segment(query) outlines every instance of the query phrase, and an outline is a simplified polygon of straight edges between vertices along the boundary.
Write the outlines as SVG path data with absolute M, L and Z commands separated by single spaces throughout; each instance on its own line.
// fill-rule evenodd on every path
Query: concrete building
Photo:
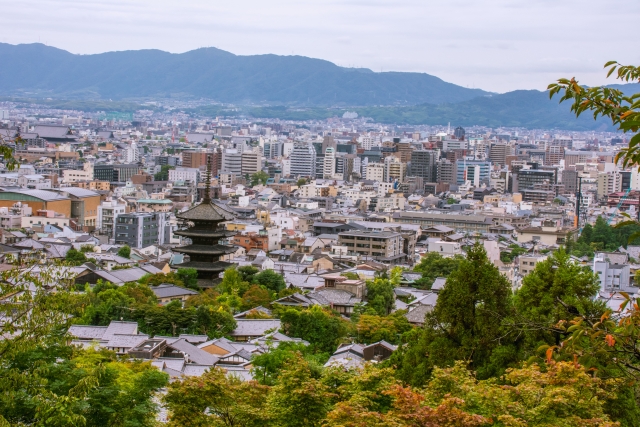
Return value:
M 316 177 L 316 151 L 312 144 L 306 143 L 298 143 L 295 144 L 290 156 L 291 164 L 291 175 L 295 177 Z
M 624 264 L 617 263 L 611 259 L 611 254 L 605 253 L 596 253 L 594 259 L 592 269 L 599 279 L 601 292 L 606 293 L 621 292 L 636 293 L 638 289 L 631 286 L 630 279 L 630 266 L 628 263 Z
M 402 162 L 400 159 L 394 156 L 390 156 L 386 158 L 384 163 L 385 169 L 384 181 L 389 182 L 393 181 L 404 182 L 407 172 L 407 163 Z
M 177 169 L 169 170 L 168 179 L 170 182 L 183 181 L 189 181 L 193 183 L 199 182 L 200 178 L 200 170 L 195 168 L 178 167 Z
M 112 165 L 100 164 L 96 164 L 94 167 L 94 179 L 111 182 L 127 182 L 135 175 L 139 173 L 139 166 L 136 164 L 116 164 Z
M 400 233 L 387 231 L 383 232 L 353 231 L 348 231 L 339 234 L 338 243 L 341 246 L 347 246 L 349 255 L 357 255 L 370 258 L 384 262 L 388 262 L 392 264 L 401 262 L 407 257 L 403 252 L 403 239 Z
M 366 167 L 366 171 L 365 178 L 368 180 L 376 181 L 380 182 L 384 181 L 385 171 L 385 165 L 380 163 L 368 163 Z
M 596 196 L 598 199 L 602 199 L 606 198 L 608 194 L 618 192 L 622 190 L 622 174 L 618 171 L 613 171 L 611 172 L 604 172 L 598 173 L 597 182 Z
M 323 164 L 323 179 L 333 179 L 335 174 L 336 168 L 336 155 L 332 147 L 328 147 L 325 152 Z
M 393 222 L 409 224 L 418 224 L 424 228 L 441 225 L 451 228 L 461 233 L 487 233 L 492 224 L 491 218 L 481 215 L 456 215 L 440 213 L 410 212 L 398 212 L 393 214 Z
M 115 243 L 128 245 L 133 248 L 143 248 L 152 245 L 169 243 L 171 231 L 170 222 L 170 213 L 126 213 L 118 216 L 115 222 Z
M 505 166 L 507 157 L 512 154 L 512 149 L 511 145 L 503 143 L 494 143 L 490 145 L 489 152 L 489 160 L 492 164 L 496 164 L 501 166 Z
M 436 182 L 437 178 L 437 151 L 431 150 L 414 150 L 411 154 L 410 176 L 421 177 L 426 182 Z
M 456 183 L 461 185 L 468 181 L 475 186 L 479 186 L 484 183 L 484 184 L 489 185 L 491 168 L 491 163 L 487 161 L 471 160 L 456 160 Z
M 252 175 L 263 169 L 262 168 L 262 157 L 260 153 L 255 151 L 244 151 L 241 155 L 241 174 L 244 176 L 248 175 Z
M 98 211 L 96 227 L 101 233 L 113 237 L 114 235 L 114 226 L 116 218 L 120 215 L 126 213 L 127 207 L 126 203 L 119 204 L 117 198 L 102 202 L 98 207 Z

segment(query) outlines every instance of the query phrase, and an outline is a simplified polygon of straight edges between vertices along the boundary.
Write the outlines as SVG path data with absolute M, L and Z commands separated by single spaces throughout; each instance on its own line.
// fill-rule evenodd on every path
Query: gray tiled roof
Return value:
M 216 364 L 219 358 L 189 343 L 185 339 L 180 339 L 169 345 L 170 347 L 181 352 L 189 356 L 189 361 L 196 364 L 205 365 L 211 366 Z
M 182 296 L 187 295 L 197 295 L 198 292 L 178 286 L 171 284 L 164 283 L 157 286 L 152 286 L 151 289 L 157 298 L 165 298 Z
M 142 334 L 115 334 L 111 336 L 106 345 L 107 348 L 132 348 L 137 346 L 149 338 L 148 335 Z
M 274 319 L 237 319 L 237 328 L 230 334 L 233 336 L 251 336 L 256 337 L 265 335 L 267 331 L 280 329 L 281 325 L 280 320 Z
M 102 337 L 102 340 L 109 341 L 115 334 L 122 335 L 132 335 L 137 334 L 138 329 L 138 325 L 136 322 L 116 321 L 111 321 L 105 332 Z
M 411 323 L 423 324 L 425 319 L 426 314 L 432 311 L 433 307 L 426 305 L 418 305 L 405 315 L 405 318 Z
M 69 328 L 68 333 L 72 336 L 81 339 L 93 339 L 97 340 L 101 339 L 107 330 L 107 326 L 92 326 L 78 325 L 74 325 Z

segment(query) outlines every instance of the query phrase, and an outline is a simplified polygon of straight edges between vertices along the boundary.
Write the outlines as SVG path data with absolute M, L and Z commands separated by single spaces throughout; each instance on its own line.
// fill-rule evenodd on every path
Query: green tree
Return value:
M 283 276 L 270 269 L 267 269 L 253 276 L 252 282 L 261 286 L 263 286 L 267 289 L 272 292 L 278 293 L 286 288 L 286 284 Z
M 297 180 L 296 185 L 299 187 L 304 185 L 308 182 L 307 181 L 305 178 L 301 178 Z
M 250 184 L 252 187 L 257 185 L 259 184 L 266 185 L 267 181 L 270 177 L 268 176 L 270 175 L 263 171 L 259 171 L 250 176 Z
M 604 306 L 594 303 L 594 298 L 597 294 L 599 287 L 598 279 L 590 269 L 574 263 L 566 252 L 561 248 L 543 261 L 538 263 L 533 271 L 523 278 L 522 287 L 515 293 L 514 302 L 517 314 L 515 318 L 516 328 L 520 328 L 522 336 L 526 338 L 524 344 L 525 357 L 532 356 L 541 345 L 559 345 L 566 337 L 563 330 L 555 327 L 559 322 L 567 322 L 571 320 L 579 313 L 598 316 L 604 312 Z
M 240 273 L 242 281 L 250 283 L 253 283 L 254 279 L 254 278 L 260 271 L 261 270 L 251 265 L 247 265 L 247 266 L 238 267 L 237 270 Z
M 441 277 L 447 278 L 453 271 L 457 269 L 460 263 L 463 258 L 460 256 L 455 256 L 451 258 L 446 258 L 435 252 L 431 252 L 422 258 L 419 264 L 414 267 L 415 271 L 422 273 L 422 278 L 416 282 L 416 287 L 423 289 L 431 289 L 431 287 L 436 278 Z
M 244 280 L 244 273 L 239 270 L 245 268 L 243 267 L 237 268 L 231 267 L 226 269 L 223 275 L 223 278 L 219 286 L 218 286 L 222 294 L 229 294 L 241 298 L 244 293 L 250 286 L 248 281 Z
M 198 285 L 197 276 L 198 278 L 197 270 L 193 268 L 178 268 L 176 274 L 179 279 L 183 282 L 185 287 L 196 290 L 196 291 L 200 289 Z
M 93 252 L 94 248 L 94 246 L 90 244 L 85 244 L 87 245 L 81 245 L 80 250 L 83 254 L 86 253 Z
M 71 265 L 78 266 L 88 261 L 84 253 L 75 249 L 76 248 L 72 248 L 66 253 L 65 260 Z
M 267 399 L 267 412 L 276 425 L 282 427 L 309 427 L 320 426 L 329 408 L 329 400 L 330 396 L 328 387 L 319 380 L 313 377 L 311 367 L 298 353 L 294 360 L 290 361 L 281 372 L 277 383 L 273 388 Z
M 117 255 L 122 257 L 125 258 L 130 259 L 131 249 L 129 246 L 125 245 L 118 250 Z
M 394 289 L 395 287 L 390 279 L 376 278 L 367 282 L 367 297 L 368 303 L 367 307 L 380 316 L 386 316 L 394 309 L 395 297 Z
M 439 294 L 437 303 L 433 311 L 426 316 L 424 328 L 411 331 L 402 338 L 406 344 L 391 357 L 397 365 L 399 378 L 411 384 L 421 385 L 428 379 L 434 366 L 451 366 L 457 360 L 466 360 L 477 373 L 479 378 L 487 378 L 501 373 L 508 365 L 516 360 L 516 349 L 503 326 L 503 321 L 512 314 L 511 288 L 507 280 L 489 260 L 481 243 L 476 243 L 467 251 L 467 257 L 460 262 L 459 268 L 449 275 L 446 286 Z
M 246 311 L 259 306 L 267 307 L 270 305 L 271 299 L 269 291 L 260 286 L 256 285 L 252 285 L 244 294 L 242 298 L 242 309 Z
M 316 349 L 322 352 L 334 353 L 335 350 L 340 340 L 348 334 L 348 323 L 332 312 L 319 306 L 312 306 L 311 308 L 303 310 L 299 310 L 292 308 L 287 309 L 282 312 L 280 317 L 282 324 L 282 329 L 287 336 L 301 338 L 307 341 Z
M 356 328 L 358 342 L 369 344 L 383 340 L 396 345 L 400 340 L 401 335 L 413 328 L 404 316 L 405 311 L 400 311 L 386 317 L 366 314 L 362 314 L 359 318 Z
M 163 399 L 171 415 L 168 426 L 185 427 L 222 426 L 233 427 L 257 427 L 266 425 L 265 405 L 269 388 L 252 381 L 243 381 L 234 376 L 229 376 L 224 370 L 217 368 L 212 368 L 199 377 L 187 377 L 179 381 L 174 381 L 169 385 L 167 393 Z

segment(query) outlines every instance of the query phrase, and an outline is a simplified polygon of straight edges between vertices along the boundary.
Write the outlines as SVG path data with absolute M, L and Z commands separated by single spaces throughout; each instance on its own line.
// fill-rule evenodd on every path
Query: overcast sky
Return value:
M 109 51 L 153 48 L 178 53 L 206 46 L 213 46 L 241 55 L 272 53 L 283 55 L 293 54 L 325 59 L 342 66 L 368 67 L 375 71 L 407 71 L 428 73 L 459 85 L 500 92 L 518 89 L 543 89 L 556 78 L 576 76 L 585 84 L 601 84 L 605 82 L 602 66 L 608 60 L 639 64 L 640 58 L 635 28 L 640 11 L 640 0 L 301 0 L 4 0 L 0 9 L 0 41 L 11 44 L 40 42 L 76 53 L 88 54 Z

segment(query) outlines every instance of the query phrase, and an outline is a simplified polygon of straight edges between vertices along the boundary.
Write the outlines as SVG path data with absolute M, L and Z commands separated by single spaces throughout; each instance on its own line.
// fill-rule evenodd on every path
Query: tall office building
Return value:
M 437 162 L 437 177 L 436 182 L 440 183 L 457 184 L 457 176 L 456 163 L 451 162 L 446 159 L 442 159 Z
M 490 145 L 489 154 L 489 159 L 492 164 L 496 164 L 502 166 L 506 165 L 507 156 L 511 155 L 512 151 L 512 147 L 508 144 L 502 143 L 494 143 Z
M 454 136 L 458 139 L 464 139 L 465 137 L 465 129 L 459 126 L 455 128 L 454 132 Z
M 490 182 L 491 163 L 487 161 L 471 160 L 456 160 L 456 183 L 460 185 L 465 183 L 466 181 L 470 181 L 473 185 L 478 186 L 484 183 L 489 186 Z
M 409 175 L 423 178 L 424 182 L 436 182 L 437 178 L 437 151 L 429 150 L 414 150 L 411 154 L 411 162 Z
M 312 144 L 306 143 L 296 143 L 294 146 L 290 156 L 291 164 L 291 175 L 296 176 L 316 178 L 316 151 Z

